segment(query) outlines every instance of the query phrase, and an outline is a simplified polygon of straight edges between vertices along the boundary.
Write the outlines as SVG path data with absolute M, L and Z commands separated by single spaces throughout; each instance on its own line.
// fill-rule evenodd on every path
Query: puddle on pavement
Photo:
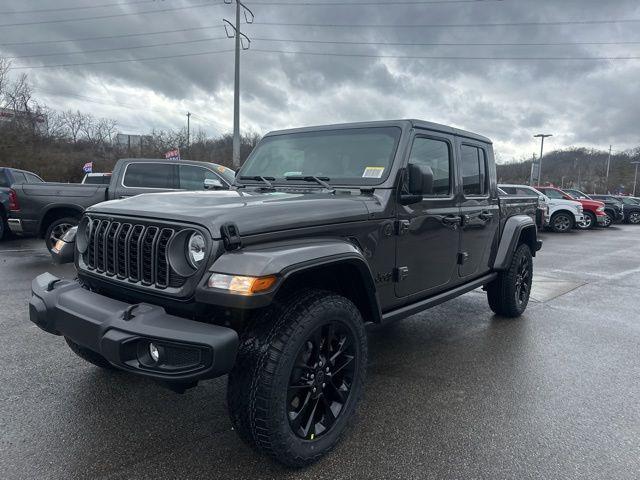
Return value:
M 565 280 L 558 278 L 535 274 L 534 277 L 532 289 L 530 297 L 532 301 L 545 302 L 557 298 L 578 288 L 586 284 L 585 282 L 580 282 Z

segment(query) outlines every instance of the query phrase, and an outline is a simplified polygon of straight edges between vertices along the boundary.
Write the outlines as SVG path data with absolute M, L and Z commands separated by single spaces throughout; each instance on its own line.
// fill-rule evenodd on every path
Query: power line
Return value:
M 226 50 L 210 51 L 195 53 L 171 55 L 150 57 L 102 61 L 86 62 L 70 63 L 64 64 L 42 65 L 9 67 L 9 70 L 40 69 L 49 68 L 69 67 L 92 65 L 107 64 L 126 63 L 142 61 L 147 61 L 169 59 L 189 57 L 209 55 L 232 52 L 234 50 L 228 49 Z
M 164 30 L 152 32 L 139 33 L 123 34 L 104 36 L 90 37 L 70 39 L 33 41 L 21 42 L 0 43 L 0 46 L 22 46 L 42 44 L 47 44 L 47 45 L 59 43 L 77 42 L 95 40 L 102 40 L 122 38 L 126 38 L 173 33 L 179 33 L 211 29 L 223 29 L 223 25 L 215 25 L 211 26 L 193 27 L 188 28 L 169 30 Z
M 254 37 L 254 40 L 270 42 L 299 43 L 306 44 L 341 45 L 386 46 L 472 46 L 476 47 L 493 46 L 603 46 L 626 45 L 640 45 L 640 41 L 587 42 L 526 42 L 522 43 L 500 42 L 406 42 L 379 42 L 369 41 L 365 42 L 353 41 L 325 40 L 287 39 Z M 43 53 L 5 57 L 4 58 L 12 60 L 28 58 L 34 58 L 107 52 L 139 49 L 190 44 L 212 41 L 223 40 L 228 37 L 208 37 L 199 39 L 141 45 L 98 49 L 80 50 L 65 52 Z
M 266 1 L 256 1 L 255 5 L 274 6 L 342 6 L 348 7 L 377 6 L 415 5 L 436 5 L 484 3 L 496 3 L 505 1 L 503 0 L 397 0 L 392 2 L 388 1 L 345 2 L 298 2 Z
M 585 60 L 589 61 L 598 60 L 635 60 L 640 59 L 640 56 L 597 57 L 518 57 L 512 56 L 506 57 L 484 56 L 451 56 L 401 55 L 386 55 L 364 54 L 339 53 L 323 52 L 312 52 L 290 51 L 259 49 L 253 49 L 254 52 L 268 53 L 325 56 L 348 57 L 377 58 L 408 59 L 452 60 L 489 60 L 522 61 L 533 61 L 546 60 L 550 61 L 577 60 Z
M 430 24 L 328 24 L 306 23 L 255 22 L 255 26 L 274 26 L 315 27 L 344 28 L 456 28 L 479 27 L 503 27 L 526 26 L 554 26 L 577 25 L 590 25 L 628 23 L 640 23 L 640 19 L 614 19 L 610 20 L 576 20 L 554 21 L 520 22 L 479 23 L 453 24 L 436 23 Z
M 103 15 L 88 17 L 70 18 L 50 20 L 33 21 L 27 22 L 16 23 L 0 24 L 0 27 L 8 27 L 23 26 L 47 24 L 75 22 L 88 20 L 92 20 L 114 18 L 131 16 L 136 15 L 140 15 L 162 13 L 190 9 L 206 7 L 222 5 L 221 3 L 207 3 L 205 4 L 192 5 L 152 10 L 148 10 L 115 14 Z
M 111 3 L 94 5 L 80 5 L 76 6 L 38 9 L 15 11 L 8 11 L 0 12 L 0 15 L 22 14 L 47 13 L 65 11 L 70 11 L 94 9 L 105 8 L 115 6 L 126 6 L 150 3 L 156 3 L 158 0 L 137 0 L 139 1 Z
M 318 44 L 353 45 L 393 46 L 575 46 L 624 45 L 639 45 L 640 41 L 620 41 L 598 42 L 491 42 L 487 43 L 481 42 L 384 42 L 369 41 L 363 42 L 358 41 L 320 40 L 307 40 L 254 37 L 254 40 L 261 41 L 265 41 L 295 43 Z
M 40 57 L 47 57 L 65 55 L 83 54 L 104 52 L 128 50 L 166 46 L 170 46 L 203 42 L 209 41 L 222 40 L 226 39 L 226 37 L 209 37 L 207 38 L 172 42 L 168 42 L 144 45 L 100 49 L 84 50 L 80 50 L 68 52 L 61 52 L 41 54 L 36 54 L 24 55 L 9 57 L 3 57 L 12 60 L 18 59 Z

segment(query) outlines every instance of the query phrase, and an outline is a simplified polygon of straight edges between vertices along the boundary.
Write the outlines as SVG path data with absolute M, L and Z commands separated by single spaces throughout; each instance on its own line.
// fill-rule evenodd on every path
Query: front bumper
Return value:
M 227 374 L 234 366 L 238 345 L 238 335 L 233 329 L 195 321 L 168 314 L 162 307 L 144 303 L 133 305 L 106 297 L 82 288 L 78 282 L 60 279 L 46 272 L 32 281 L 32 297 L 29 305 L 30 319 L 43 330 L 56 335 L 63 335 L 76 343 L 101 355 L 118 368 L 140 375 L 174 383 L 191 383 Z M 162 354 L 158 362 L 153 362 L 148 354 L 150 341 L 160 347 Z
M 598 225 L 602 226 L 607 224 L 607 215 L 603 213 L 601 215 L 597 215 L 596 217 Z

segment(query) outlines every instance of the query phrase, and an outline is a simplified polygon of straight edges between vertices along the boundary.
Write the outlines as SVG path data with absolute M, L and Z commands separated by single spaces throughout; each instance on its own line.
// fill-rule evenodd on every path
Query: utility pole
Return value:
M 612 148 L 612 145 L 610 145 L 608 155 L 607 161 L 606 172 L 605 189 L 604 194 L 608 194 L 608 184 L 609 178 L 610 164 Z
M 537 183 L 539 187 L 541 185 L 542 175 L 542 166 L 543 154 L 544 140 L 545 138 L 553 136 L 552 134 L 537 134 L 533 136 L 535 137 L 533 138 L 541 138 L 540 158 L 539 159 L 538 179 Z
M 233 165 L 234 169 L 239 168 L 240 164 L 240 50 L 247 50 L 250 46 L 251 41 L 246 35 L 241 32 L 240 9 L 243 9 L 246 23 L 253 23 L 254 17 L 254 13 L 239 0 L 223 0 L 225 4 L 231 4 L 235 1 L 236 5 L 235 20 L 235 25 L 224 18 L 225 26 L 225 31 L 228 38 L 235 38 L 235 63 L 234 86 L 234 120 L 233 143 Z M 245 45 L 243 41 L 244 38 L 248 43 Z M 230 27 L 233 33 L 227 28 Z
M 186 115 L 187 117 L 187 154 L 190 155 L 190 119 L 191 113 L 189 112 L 188 111 Z
M 636 195 L 636 191 L 638 172 L 638 166 L 640 163 L 640 161 L 634 161 L 630 163 L 635 165 L 635 172 L 634 181 L 633 194 L 634 198 Z

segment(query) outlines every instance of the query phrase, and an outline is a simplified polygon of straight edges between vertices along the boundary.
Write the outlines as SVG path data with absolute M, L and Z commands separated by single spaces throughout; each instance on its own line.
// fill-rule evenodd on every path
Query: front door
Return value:
M 460 211 L 462 218 L 462 225 L 460 237 L 459 277 L 466 277 L 483 274 L 490 270 L 492 244 L 496 240 L 499 224 L 499 201 L 495 186 L 491 186 L 488 156 L 488 152 L 483 144 L 475 144 L 460 143 L 460 168 L 462 179 L 463 200 L 460 205 Z
M 417 294 L 431 295 L 445 288 L 451 280 L 456 278 L 456 261 L 459 243 L 459 233 L 458 226 L 460 215 L 455 194 L 455 175 L 452 158 L 454 145 L 453 137 L 428 133 L 416 133 L 412 144 L 409 163 L 420 164 L 431 167 L 434 175 L 434 186 L 432 195 L 425 195 L 422 201 L 408 206 L 399 206 L 396 266 L 396 296 L 401 297 Z

